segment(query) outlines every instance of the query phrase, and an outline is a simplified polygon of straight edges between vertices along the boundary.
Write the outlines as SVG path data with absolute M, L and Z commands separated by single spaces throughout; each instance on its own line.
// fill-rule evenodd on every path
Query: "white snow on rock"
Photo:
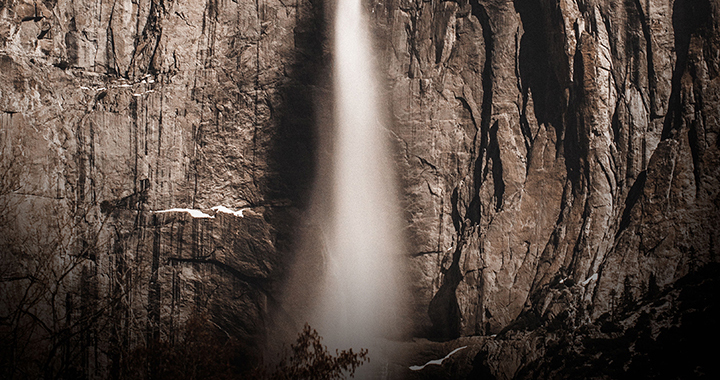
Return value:
M 442 365 L 443 361 L 447 359 L 454 354 L 463 349 L 467 347 L 468 346 L 462 346 L 452 351 L 442 359 L 438 359 L 429 361 L 423 365 L 421 366 L 413 366 L 409 367 L 410 370 L 417 371 L 424 369 L 426 366 L 431 365 Z
M 212 211 L 219 212 L 229 214 L 239 217 L 243 217 L 243 209 L 241 209 L 237 211 L 235 211 L 224 206 L 216 206 L 211 208 Z
M 154 213 L 159 213 L 182 212 L 186 212 L 190 214 L 192 218 L 214 218 L 214 216 L 212 216 L 201 211 L 196 209 L 180 208 L 171 208 L 173 209 L 168 209 L 164 210 L 154 211 Z
M 214 218 L 214 215 L 210 215 L 198 209 L 182 208 L 172 208 L 170 209 L 152 211 L 155 213 L 185 212 L 190 214 L 194 218 Z M 243 217 L 243 209 L 241 209 L 236 211 L 224 206 L 215 206 L 210 209 L 216 213 L 219 212 L 236 216 L 237 217 Z

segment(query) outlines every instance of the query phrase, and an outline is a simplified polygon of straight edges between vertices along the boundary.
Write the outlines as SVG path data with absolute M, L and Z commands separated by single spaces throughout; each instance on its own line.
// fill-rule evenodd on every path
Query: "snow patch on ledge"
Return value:
M 234 211 L 224 206 L 216 206 L 211 208 L 211 210 L 215 211 L 216 213 L 219 212 L 227 214 L 230 214 L 239 217 L 244 217 L 243 214 L 243 209 L 237 210 L 239 211 Z
M 152 212 L 158 214 L 162 213 L 181 212 L 185 212 L 189 214 L 192 218 L 210 219 L 215 218 L 215 215 L 211 215 L 204 212 L 198 209 L 182 208 L 170 208 L 172 209 L 158 210 Z M 237 217 L 243 217 L 243 209 L 236 211 L 224 206 L 215 206 L 210 209 L 216 213 L 220 212 L 223 213 L 233 215 Z
M 413 371 L 418 371 L 424 369 L 426 366 L 431 365 L 442 365 L 443 361 L 447 359 L 454 354 L 461 350 L 465 348 L 467 348 L 467 346 L 462 346 L 452 351 L 443 358 L 429 361 L 423 365 L 421 366 L 412 366 L 408 368 Z
M 160 213 L 181 212 L 186 212 L 190 214 L 192 218 L 213 218 L 215 217 L 205 213 L 200 210 L 196 209 L 182 208 L 174 208 L 170 209 L 154 211 L 152 212 L 160 214 Z

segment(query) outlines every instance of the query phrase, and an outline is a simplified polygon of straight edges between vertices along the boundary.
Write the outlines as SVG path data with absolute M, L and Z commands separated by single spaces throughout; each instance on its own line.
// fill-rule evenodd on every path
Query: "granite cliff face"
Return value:
M 427 307 L 432 332 L 442 337 L 498 333 L 524 312 L 547 320 L 568 309 L 577 320 L 594 320 L 607 311 L 623 291 L 638 299 L 653 285 L 661 289 L 707 263 L 718 260 L 718 161 L 716 85 L 718 44 L 717 4 L 708 2 L 524 1 L 388 2 L 374 9 L 384 47 L 402 174 L 419 303 L 418 313 Z M 560 292 L 556 283 L 575 284 Z
M 2 350 L 9 378 L 23 370 L 18 363 L 38 362 L 47 376 L 66 376 L 76 370 L 89 377 L 122 376 L 117 367 L 133 348 L 155 341 L 173 342 L 179 338 L 185 321 L 195 315 L 205 316 L 225 335 L 240 339 L 252 357 L 264 334 L 264 319 L 274 301 L 274 283 L 290 251 L 290 238 L 313 175 L 314 79 L 324 66 L 322 8 L 304 1 L 185 2 L 155 0 L 116 2 L 52 1 L 3 1 L 0 6 L 0 108 L 2 120 L 2 261 L 12 263 L 3 269 L 3 332 L 27 331 L 28 337 L 15 335 Z M 22 351 L 34 325 L 48 326 L 45 338 L 52 350 L 36 353 Z M 70 358 L 80 369 L 54 365 Z M 44 262 L 57 260 L 58 271 L 44 266 Z M 35 298 L 22 297 L 28 290 Z
M 49 335 L 74 333 L 57 345 L 67 352 L 83 351 L 77 369 L 89 377 L 102 377 L 122 360 L 120 350 L 156 340 L 172 340 L 192 313 L 204 313 L 223 334 L 240 338 L 251 351 L 263 338 L 269 311 L 278 309 L 279 285 L 292 259 L 317 167 L 316 125 L 328 117 L 329 30 L 325 23 L 332 5 L 310 0 L 69 2 L 0 1 L 0 103 L 2 158 L 2 261 L 9 263 L 3 271 L 3 335 L 42 319 Z M 568 323 L 567 327 L 596 324 L 614 314 L 617 306 L 669 291 L 678 279 L 719 260 L 720 102 L 720 4 L 710 0 L 577 1 L 573 0 L 457 1 L 365 1 L 377 39 L 378 61 L 387 82 L 385 96 L 393 123 L 388 133 L 395 145 L 408 243 L 413 330 L 417 335 L 445 339 Z M 53 312 L 17 296 L 31 288 L 34 295 L 50 288 Z M 81 330 L 72 320 L 96 322 L 95 315 L 105 315 L 107 329 L 96 326 Z M 64 276 L 36 262 L 52 261 Z M 491 364 L 494 375 L 516 373 Z M 18 355 L 18 344 L 2 350 Z M 45 370 L 62 371 L 66 367 L 47 365 Z

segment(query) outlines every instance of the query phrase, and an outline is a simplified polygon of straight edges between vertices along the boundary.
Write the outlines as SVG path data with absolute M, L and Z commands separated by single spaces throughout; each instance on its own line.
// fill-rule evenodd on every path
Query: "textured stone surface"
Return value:
M 718 315 L 718 265 L 712 265 L 682 278 L 663 292 L 656 292 L 640 300 L 627 298 L 614 304 L 611 312 L 591 323 L 575 324 L 576 309 L 564 307 L 562 314 L 548 325 L 526 329 L 529 325 L 508 329 L 497 336 L 463 337 L 447 342 L 432 342 L 421 340 L 403 344 L 402 350 L 409 353 L 408 358 L 398 361 L 393 369 L 397 378 L 422 379 L 533 379 L 541 378 L 566 379 L 681 378 L 713 378 L 719 374 L 712 353 L 704 348 L 720 337 L 720 331 L 714 322 Z M 410 371 L 409 366 L 443 357 L 457 347 L 466 347 L 438 366 L 430 366 L 420 371 Z M 557 282 L 551 285 L 557 291 L 563 292 L 570 289 L 565 285 Z
M 322 5 L 306 1 L 182 1 L 145 0 L 100 2 L 74 1 L 4 1 L 0 3 L 0 110 L 3 171 L 12 167 L 11 176 L 3 176 L 2 259 L 18 263 L 2 273 L 10 278 L 22 277 L 37 245 L 31 241 L 53 225 L 52 217 L 68 219 L 61 234 L 68 247 L 48 252 L 62 260 L 86 257 L 64 280 L 70 284 L 52 298 L 59 312 L 37 311 L 39 316 L 68 327 L 73 317 L 65 298 L 90 302 L 93 298 L 112 299 L 109 305 L 97 303 L 98 311 L 106 306 L 113 328 L 97 331 L 78 342 L 90 352 L 82 373 L 105 379 L 114 354 L 155 339 L 173 342 L 189 315 L 209 311 L 213 325 L 254 348 L 263 340 L 265 318 L 273 306 L 274 282 L 282 273 L 296 221 L 312 181 L 316 74 L 324 69 Z M 185 211 L 154 213 L 173 208 L 195 209 L 215 218 L 195 218 Z M 242 216 L 209 210 L 216 205 L 243 212 Z M 15 300 L 3 305 L 8 311 L 21 310 Z M 89 283 L 98 290 L 87 294 L 82 288 Z M 2 289 L 9 300 L 13 290 Z
M 611 311 L 621 295 L 632 301 L 672 287 L 676 280 L 718 260 L 720 209 L 720 99 L 720 7 L 715 0 L 516 0 L 389 0 L 364 2 L 376 34 L 389 114 L 394 122 L 387 134 L 394 141 L 408 246 L 413 331 L 419 335 L 444 339 L 498 333 L 511 326 L 545 326 L 571 313 L 576 325 L 595 324 Z M 305 214 L 319 150 L 315 145 L 316 124 L 327 117 L 329 51 L 326 4 L 319 1 L 185 1 L 149 0 L 114 2 L 10 0 L 0 2 L 0 111 L 3 170 L 1 196 L 3 247 L 26 244 L 56 224 L 68 243 L 62 254 L 93 253 L 73 277 L 80 284 L 96 284 L 92 292 L 66 291 L 80 298 L 125 291 L 128 300 L 112 314 L 132 336 L 122 344 L 134 345 L 150 336 L 169 337 L 193 309 L 208 309 L 219 329 L 252 342 L 260 339 L 293 250 L 293 237 Z M 541 354 L 529 348 L 533 339 L 523 335 L 512 345 L 484 338 L 493 374 L 511 377 L 522 364 L 501 358 Z M 194 218 L 187 212 L 153 213 L 172 208 L 192 208 L 215 218 Z M 210 211 L 220 205 L 245 212 L 241 216 Z M 7 249 L 8 262 L 21 263 L 23 255 Z
M 418 314 L 427 307 L 431 333 L 441 337 L 497 333 L 527 309 L 544 310 L 557 301 L 546 286 L 557 275 L 572 280 L 577 288 L 572 302 L 591 320 L 608 311 L 610 292 L 618 293 L 627 278 L 639 298 L 652 276 L 661 287 L 717 258 L 717 158 L 719 153 L 715 138 L 718 129 L 715 85 L 717 60 L 717 4 L 705 2 L 525 1 L 389 2 L 375 19 L 389 37 L 384 39 L 391 99 L 404 189 Z

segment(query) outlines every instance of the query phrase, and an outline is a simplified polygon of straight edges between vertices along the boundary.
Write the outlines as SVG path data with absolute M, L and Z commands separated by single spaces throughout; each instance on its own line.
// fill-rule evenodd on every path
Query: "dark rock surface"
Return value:
M 691 289 L 715 284 L 707 266 L 720 260 L 720 78 L 720 4 L 714 0 L 455 0 L 364 1 L 374 28 L 392 125 L 387 134 L 395 143 L 408 246 L 413 331 L 417 336 L 440 340 L 461 339 L 478 341 L 465 355 L 462 376 L 531 377 L 584 377 L 579 361 L 608 369 L 604 376 L 662 370 L 662 362 L 636 352 L 655 352 L 649 341 L 661 347 L 691 345 L 677 334 L 698 332 L 681 321 L 714 315 L 703 306 L 691 306 Z M 2 334 L 20 330 L 22 318 L 39 317 L 49 335 L 60 337 L 67 355 L 72 344 L 82 347 L 81 374 L 102 379 L 119 359 L 112 347 L 130 347 L 155 339 L 172 340 L 188 316 L 203 311 L 223 335 L 238 337 L 253 351 L 265 337 L 268 313 L 278 308 L 279 285 L 291 260 L 310 197 L 319 149 L 316 145 L 317 124 L 329 117 L 329 3 L 311 0 L 189 1 L 147 0 L 114 2 L 9 0 L 0 2 L 0 142 L 1 146 L 0 227 L 2 258 Z M 73 321 L 91 321 L 97 310 L 108 321 L 81 334 Z M 705 282 L 677 281 L 705 273 Z M 616 354 L 609 355 L 603 345 L 622 346 Z M 243 215 L 210 210 L 219 205 Z M 636 306 L 618 314 L 619 304 Z M 677 377 L 695 372 L 683 367 Z
M 25 354 L 22 337 L 5 340 L 2 378 L 18 376 L 23 362 L 32 368 L 37 362 L 50 377 L 65 377 L 75 370 L 53 365 L 76 354 L 82 376 L 107 378 L 108 371 L 118 377 L 117 365 L 133 347 L 154 341 L 175 342 L 186 320 L 196 314 L 207 315 L 223 336 L 232 336 L 256 352 L 264 337 L 268 310 L 273 307 L 276 280 L 282 275 L 297 221 L 313 179 L 314 154 L 315 94 L 324 92 L 317 77 L 325 68 L 323 5 L 307 1 L 242 1 L 238 2 L 141 0 L 120 2 L 56 1 L 0 1 L 0 105 L 2 157 L 2 261 L 10 263 L 3 270 L 1 322 L 12 332 L 47 325 L 48 352 Z M 62 270 L 34 271 L 33 266 L 53 256 Z M 20 297 L 27 288 L 38 294 L 51 290 L 47 298 L 35 301 Z M 211 211 L 219 205 L 243 215 Z M 106 324 L 74 315 L 90 317 L 98 312 Z M 40 244 L 43 236 L 63 244 Z M 69 306 L 83 304 L 83 313 Z M 68 343 L 66 335 L 78 336 Z
M 715 322 L 719 316 L 718 289 L 720 272 L 717 264 L 712 264 L 677 281 L 665 291 L 634 301 L 629 298 L 613 304 L 612 310 L 591 323 L 579 322 L 571 311 L 549 322 L 537 320 L 534 327 L 528 324 L 530 318 L 526 316 L 496 336 L 486 337 L 466 337 L 442 343 L 417 340 L 411 344 L 406 344 L 404 350 L 413 354 L 394 369 L 398 377 L 413 379 L 633 379 L 641 378 L 656 379 L 716 378 L 720 370 L 715 363 L 715 349 L 710 347 L 720 336 L 720 330 Z M 439 365 L 431 365 L 419 371 L 410 370 L 410 366 L 440 358 L 458 347 L 465 347 Z M 555 284 L 554 288 L 563 288 L 563 284 Z

